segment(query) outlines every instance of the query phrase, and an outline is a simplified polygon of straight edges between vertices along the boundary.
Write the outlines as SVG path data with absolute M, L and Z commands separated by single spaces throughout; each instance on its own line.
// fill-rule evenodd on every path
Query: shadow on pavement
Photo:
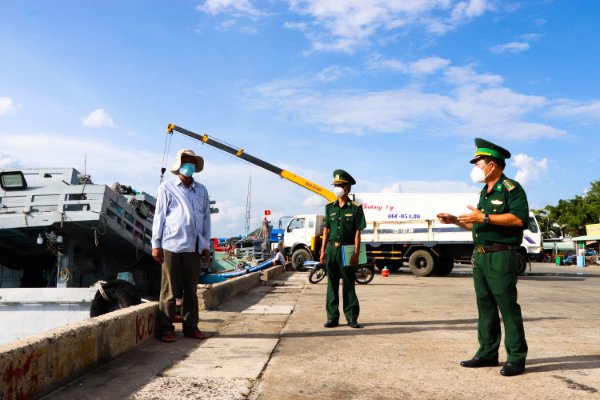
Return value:
M 242 338 L 297 338 L 347 336 L 370 335 L 380 335 L 403 334 L 426 331 L 464 331 L 476 329 L 477 319 L 459 319 L 455 320 L 412 321 L 394 322 L 383 322 L 379 323 L 375 322 L 363 323 L 359 321 L 363 329 L 353 329 L 348 327 L 343 320 L 340 320 L 340 326 L 336 328 L 322 328 L 322 321 L 315 321 L 315 331 L 293 331 L 284 332 L 279 336 L 275 334 L 258 333 L 248 334 L 231 334 L 219 335 L 219 337 Z M 532 322 L 546 320 L 554 320 L 565 319 L 558 317 L 546 317 L 542 318 L 523 318 L 527 322 Z M 375 328 L 379 326 L 383 326 L 383 328 Z
M 595 369 L 600 368 L 600 354 L 595 355 L 590 355 L 570 356 L 534 359 L 528 359 L 526 373 L 532 373 L 547 372 L 551 371 L 570 370 Z

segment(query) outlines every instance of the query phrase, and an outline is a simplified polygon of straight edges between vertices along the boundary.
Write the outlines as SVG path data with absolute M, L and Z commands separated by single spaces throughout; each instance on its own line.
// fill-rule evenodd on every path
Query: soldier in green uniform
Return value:
M 341 277 L 343 284 L 342 295 L 344 313 L 349 326 L 353 328 L 359 328 L 358 319 L 360 309 L 358 299 L 355 292 L 355 268 L 358 262 L 361 239 L 360 231 L 364 229 L 366 225 L 364 213 L 361 204 L 349 200 L 348 196 L 351 188 L 356 182 L 346 171 L 339 169 L 334 171 L 334 191 L 337 197 L 335 201 L 326 205 L 322 247 L 320 253 L 320 262 L 326 264 L 328 282 L 326 304 L 327 320 L 324 326 L 329 329 L 339 325 L 339 282 Z M 351 266 L 344 266 L 342 260 L 342 246 L 354 245 L 354 252 L 350 260 Z
M 517 273 L 518 253 L 529 216 L 528 201 L 524 190 L 518 182 L 504 176 L 505 160 L 510 158 L 510 151 L 483 139 L 475 138 L 476 150 L 474 158 L 470 161 L 474 166 L 471 176 L 474 182 L 486 183 L 481 192 L 477 208 L 468 206 L 471 212 L 457 217 L 446 213 L 437 214 L 442 223 L 452 223 L 465 229 L 472 230 L 474 246 L 473 265 L 473 277 L 479 315 L 478 324 L 478 334 L 479 348 L 472 359 L 460 362 L 462 367 L 472 368 L 494 366 L 498 366 L 498 351 L 501 339 L 501 330 L 498 309 L 504 321 L 505 339 L 504 343 L 507 354 L 507 361 L 500 372 L 505 376 L 521 375 L 525 368 L 525 361 L 528 349 L 525 337 L 521 309 L 517 301 Z

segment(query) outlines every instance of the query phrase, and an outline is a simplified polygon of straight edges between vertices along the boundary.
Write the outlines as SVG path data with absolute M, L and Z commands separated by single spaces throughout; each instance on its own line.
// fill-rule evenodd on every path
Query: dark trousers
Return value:
M 355 290 L 355 269 L 352 267 L 344 267 L 342 261 L 342 252 L 340 247 L 336 247 L 332 245 L 328 245 L 326 249 L 326 265 L 328 281 L 326 303 L 327 318 L 339 320 L 339 281 L 342 280 L 343 286 L 342 290 L 343 308 L 347 321 L 357 320 L 360 312 L 359 302 Z
M 157 335 L 163 335 L 169 331 L 174 331 L 173 323 L 176 307 L 176 299 L 183 290 L 182 305 L 182 309 L 183 329 L 184 333 L 188 332 L 192 332 L 198 329 L 199 315 L 199 311 L 197 293 L 197 285 L 200 273 L 201 265 L 201 256 L 198 252 L 174 253 L 163 249 L 164 255 L 164 261 L 162 264 L 161 290 L 159 304 L 159 310 L 157 318 Z
M 507 362 L 524 362 L 527 355 L 528 347 L 526 342 L 521 309 L 517 301 L 517 253 L 513 250 L 506 250 L 481 254 L 476 252 L 474 256 L 473 275 L 479 315 L 478 324 L 478 338 L 480 347 L 477 352 L 477 356 L 488 359 L 497 359 L 501 336 L 500 320 L 498 310 L 500 311 L 504 323 L 505 337 L 504 343 L 507 354 Z

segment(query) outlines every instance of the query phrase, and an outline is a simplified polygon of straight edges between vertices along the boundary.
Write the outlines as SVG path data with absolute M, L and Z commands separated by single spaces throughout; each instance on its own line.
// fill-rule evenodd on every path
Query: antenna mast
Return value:
M 245 235 L 247 239 L 248 237 L 250 228 L 251 206 L 251 174 L 249 177 L 248 187 L 247 198 L 246 206 L 245 225 Z

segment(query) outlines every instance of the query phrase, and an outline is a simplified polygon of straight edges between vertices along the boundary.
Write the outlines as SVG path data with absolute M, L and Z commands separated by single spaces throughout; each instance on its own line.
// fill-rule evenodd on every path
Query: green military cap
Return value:
M 507 150 L 502 147 L 495 144 L 484 139 L 479 138 L 475 138 L 475 142 L 476 148 L 474 158 L 469 163 L 474 163 L 480 158 L 485 156 L 489 156 L 495 158 L 504 160 L 511 157 L 511 153 Z
M 352 185 L 356 184 L 356 182 L 352 176 L 344 170 L 340 169 L 336 169 L 333 173 L 333 175 L 334 179 L 333 184 L 347 184 Z

